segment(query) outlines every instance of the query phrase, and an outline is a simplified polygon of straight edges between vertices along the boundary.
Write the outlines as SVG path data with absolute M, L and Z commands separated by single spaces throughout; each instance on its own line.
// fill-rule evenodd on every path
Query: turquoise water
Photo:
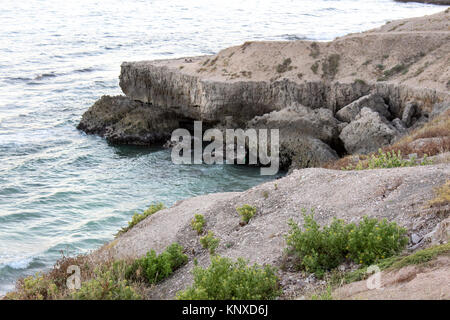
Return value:
M 214 53 L 222 48 L 249 40 L 329 39 L 351 32 L 356 32 L 380 25 L 389 20 L 433 13 L 445 8 L 414 3 L 407 4 L 386 0 L 353 1 L 349 0 L 259 1 L 178 0 L 158 1 L 80 0 L 68 3 L 55 0 L 31 0 L 27 1 L 2 1 L 0 13 L 0 166 L 0 295 L 11 288 L 16 279 L 50 267 L 61 255 L 61 251 L 70 254 L 89 252 L 111 239 L 118 229 L 125 225 L 135 211 L 141 211 L 154 202 L 163 202 L 168 206 L 180 199 L 206 193 L 243 190 L 272 178 L 259 175 L 259 169 L 234 166 L 172 165 L 169 151 L 156 148 L 113 146 L 96 136 L 88 136 L 75 129 L 84 111 L 103 94 L 120 94 L 118 83 L 119 66 L 122 61 L 175 57 Z

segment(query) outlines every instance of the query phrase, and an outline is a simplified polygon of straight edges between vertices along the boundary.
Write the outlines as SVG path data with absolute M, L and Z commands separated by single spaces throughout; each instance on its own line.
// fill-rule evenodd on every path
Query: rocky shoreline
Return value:
M 319 225 L 328 225 L 335 217 L 347 222 L 358 222 L 365 216 L 396 223 L 407 230 L 408 242 L 406 254 L 434 245 L 443 245 L 450 240 L 450 203 L 448 199 L 450 176 L 450 66 L 449 9 L 434 15 L 390 22 L 380 28 L 339 38 L 329 42 L 296 41 L 284 42 L 251 42 L 224 50 L 215 55 L 180 59 L 136 62 L 124 62 L 121 67 L 120 84 L 125 96 L 103 96 L 83 116 L 78 128 L 89 134 L 98 134 L 113 143 L 150 145 L 167 141 L 175 128 L 190 128 L 192 121 L 201 119 L 207 128 L 280 128 L 282 163 L 292 171 L 285 177 L 256 186 L 246 191 L 210 194 L 179 201 L 173 206 L 145 215 L 107 244 L 87 256 L 65 261 L 70 265 L 88 261 L 96 267 L 119 260 L 132 261 L 152 250 L 159 254 L 176 241 L 183 247 L 188 261 L 163 281 L 140 288 L 144 299 L 173 299 L 176 293 L 193 283 L 192 269 L 197 265 L 204 267 L 210 263 L 210 254 L 199 242 L 199 233 L 192 228 L 192 219 L 200 213 L 203 217 L 206 229 L 219 238 L 216 254 L 234 259 L 242 257 L 251 263 L 268 264 L 277 267 L 280 285 L 284 292 L 282 299 L 304 298 L 328 283 L 293 268 L 285 253 L 289 219 L 301 225 L 304 221 L 301 211 L 315 209 L 315 217 Z M 369 290 L 363 281 L 340 286 L 332 295 L 345 299 L 450 299 L 450 287 L 442 279 L 448 276 L 448 248 L 443 255 L 428 263 L 383 273 L 385 290 Z M 344 156 L 357 159 L 382 147 L 413 151 L 412 144 L 424 154 L 434 145 L 432 163 L 410 161 L 410 168 L 400 164 L 387 169 L 359 170 L 333 170 L 317 167 L 329 162 L 345 160 Z M 236 209 L 247 204 L 256 210 L 249 223 L 243 224 Z M 53 272 L 59 281 L 67 276 L 58 266 Z M 356 266 L 340 265 L 346 273 Z M 87 274 L 85 281 L 96 276 Z
M 450 101 L 448 59 L 450 34 L 447 30 L 450 13 L 447 11 L 430 16 L 390 22 L 380 28 L 361 33 L 348 35 L 330 42 L 299 41 L 279 42 L 250 42 L 223 50 L 215 55 L 167 60 L 124 62 L 121 67 L 120 86 L 126 96 L 102 97 L 84 114 L 78 128 L 88 133 L 100 134 L 112 143 L 150 145 L 167 141 L 175 128 L 191 128 L 194 120 L 203 121 L 204 130 L 211 128 L 280 128 L 280 162 L 284 168 L 315 167 L 348 154 L 369 153 L 396 141 L 412 129 L 427 122 L 431 113 Z

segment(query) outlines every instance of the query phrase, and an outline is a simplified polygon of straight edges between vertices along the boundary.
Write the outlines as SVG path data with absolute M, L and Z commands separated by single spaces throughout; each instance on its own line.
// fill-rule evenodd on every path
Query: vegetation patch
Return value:
M 203 268 L 196 266 L 193 271 L 194 279 L 193 285 L 186 290 L 178 292 L 176 296 L 179 300 L 263 300 L 274 299 L 281 294 L 278 277 L 276 275 L 276 269 L 270 266 L 260 266 L 256 264 L 252 266 L 248 266 L 247 262 L 241 258 L 236 261 L 232 261 L 231 259 L 218 256 L 211 256 L 211 265 L 207 268 Z
M 435 189 L 436 197 L 429 201 L 429 205 L 432 207 L 436 206 L 440 206 L 449 205 L 450 203 L 450 180 L 447 180 L 446 183 L 439 187 Z
M 191 226 L 193 230 L 197 231 L 197 235 L 198 233 L 199 235 L 203 233 L 203 229 L 206 223 L 204 216 L 200 214 L 196 214 L 192 220 L 191 221 Z
M 363 80 L 361 79 L 355 79 L 353 83 L 356 84 L 363 85 L 363 86 L 368 84 Z
M 291 66 L 292 60 L 289 58 L 287 58 L 283 60 L 283 62 L 276 67 L 276 71 L 279 73 L 284 73 L 284 72 L 292 70 L 294 68 Z
M 59 290 L 55 283 L 50 279 L 44 275 L 40 273 L 36 273 L 35 276 L 31 276 L 18 280 L 15 291 L 6 294 L 5 299 L 8 300 L 50 300 L 57 299 L 60 294 Z
M 214 237 L 214 233 L 211 231 L 209 231 L 208 234 L 202 237 L 200 237 L 200 244 L 201 244 L 203 248 L 208 249 L 210 254 L 213 255 L 215 254 L 215 251 L 219 245 L 221 239 Z
M 446 243 L 448 244 L 439 245 L 424 249 L 418 251 L 409 255 L 401 256 L 396 256 L 381 260 L 377 262 L 377 266 L 382 270 L 397 270 L 404 267 L 411 265 L 419 265 L 424 264 L 433 260 L 439 256 L 444 255 L 450 255 L 450 243 Z M 369 277 L 370 273 L 367 272 L 368 266 L 364 266 L 357 270 L 344 274 L 342 278 L 342 282 L 347 284 L 353 282 L 363 280 Z
M 397 65 L 390 69 L 384 71 L 383 76 L 384 77 L 379 78 L 378 81 L 385 81 L 389 79 L 391 77 L 395 75 L 400 73 L 404 75 L 405 74 L 409 71 L 408 66 L 409 68 L 409 65 L 403 64 L 397 64 Z
M 318 69 L 319 65 L 317 60 L 311 67 L 312 72 L 315 74 L 317 74 Z
M 363 265 L 369 265 L 385 258 L 395 255 L 402 251 L 408 242 L 405 229 L 398 226 L 395 222 L 389 223 L 386 219 L 380 220 L 363 217 L 362 221 L 357 225 L 353 223 L 345 224 L 342 220 L 334 219 L 330 225 L 322 227 L 315 221 L 313 209 L 309 216 L 304 209 L 304 224 L 302 229 L 292 220 L 288 223 L 291 229 L 286 237 L 288 248 L 288 253 L 293 254 L 297 260 L 297 267 L 308 272 L 315 273 L 318 277 L 322 277 L 326 271 L 335 268 L 347 260 Z
M 128 226 L 123 228 L 119 231 L 117 235 L 119 235 L 126 232 L 132 228 L 137 224 L 149 216 L 165 208 L 164 204 L 160 203 L 156 203 L 158 204 L 153 204 L 146 210 L 142 213 L 141 214 L 137 213 L 136 213 L 132 216 L 132 220 L 128 223 Z
M 320 48 L 317 42 L 312 42 L 310 46 L 310 53 L 309 55 L 315 59 L 320 55 Z
M 326 77 L 333 80 L 338 71 L 339 66 L 340 56 L 339 54 L 332 54 L 322 63 L 322 67 L 323 77 Z
M 137 259 L 130 265 L 126 268 L 125 275 L 125 279 L 133 281 L 145 281 L 149 284 L 154 284 L 159 282 L 170 276 L 173 272 L 187 262 L 188 258 L 183 252 L 183 247 L 177 243 L 172 243 L 165 251 L 158 255 L 153 249 L 145 256 L 139 259 Z
M 238 213 L 241 217 L 241 225 L 247 225 L 250 220 L 256 213 L 256 208 L 247 204 L 245 204 L 241 207 L 236 208 L 236 209 Z
M 114 263 L 111 267 L 104 266 L 100 267 L 95 270 L 95 277 L 90 280 L 83 283 L 80 289 L 75 291 L 71 296 L 72 299 L 77 300 L 141 300 L 142 298 L 129 283 L 124 277 L 124 264 L 120 263 Z
M 408 159 L 404 159 L 400 150 L 396 151 L 391 151 L 385 152 L 381 149 L 379 149 L 378 154 L 372 154 L 367 160 L 359 161 L 357 165 L 348 165 L 347 167 L 343 167 L 342 170 L 356 170 L 371 169 L 386 168 L 407 167 L 419 165 L 428 165 L 432 163 L 427 157 L 426 153 L 420 162 L 416 161 L 416 156 L 412 156 L 412 157 Z

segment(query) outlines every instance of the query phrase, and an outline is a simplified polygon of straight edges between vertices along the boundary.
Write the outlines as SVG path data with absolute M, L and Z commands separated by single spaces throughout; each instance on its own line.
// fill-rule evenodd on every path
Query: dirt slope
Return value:
M 190 257 L 188 264 L 180 269 L 170 278 L 147 293 L 149 298 L 172 299 L 177 291 L 183 289 L 192 282 L 190 271 L 193 266 L 193 257 L 197 258 L 201 265 L 208 265 L 210 255 L 199 245 L 198 236 L 191 228 L 190 221 L 196 213 L 204 214 L 206 221 L 206 230 L 212 230 L 221 240 L 217 254 L 233 258 L 244 257 L 252 263 L 267 263 L 280 266 L 285 246 L 284 234 L 288 231 L 287 221 L 291 218 L 298 222 L 302 222 L 301 209 L 315 208 L 318 221 L 322 224 L 328 223 L 333 217 L 341 218 L 347 221 L 358 221 L 364 215 L 396 221 L 420 238 L 430 232 L 445 215 L 435 215 L 427 209 L 427 201 L 435 196 L 433 189 L 450 179 L 450 164 L 440 164 L 431 166 L 355 171 L 337 171 L 317 168 L 297 170 L 284 178 L 260 185 L 243 192 L 206 195 L 179 202 L 171 208 L 160 211 L 140 223 L 132 229 L 101 249 L 95 255 L 117 258 L 138 257 L 153 249 L 159 252 L 175 241 L 185 247 Z M 249 203 L 257 208 L 257 214 L 248 225 L 241 227 L 235 208 Z M 301 279 L 301 274 L 287 274 L 283 276 Z M 448 216 L 449 210 L 444 208 Z

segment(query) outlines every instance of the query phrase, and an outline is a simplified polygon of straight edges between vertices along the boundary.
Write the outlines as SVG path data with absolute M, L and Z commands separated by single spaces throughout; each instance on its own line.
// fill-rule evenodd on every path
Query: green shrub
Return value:
M 132 216 L 132 220 L 128 223 L 128 226 L 121 229 L 118 233 L 118 235 L 124 233 L 132 228 L 137 224 L 149 216 L 165 208 L 163 203 L 156 203 L 158 204 L 153 204 L 146 210 L 141 214 L 137 213 L 136 213 Z
M 368 265 L 399 253 L 407 244 L 406 229 L 398 227 L 396 223 L 388 223 L 386 219 L 380 221 L 366 217 L 357 226 L 353 223 L 349 224 L 345 224 L 342 220 L 334 219 L 329 226 L 320 227 L 318 223 L 314 220 L 313 210 L 308 216 L 304 210 L 304 223 L 303 230 L 292 220 L 289 221 L 290 231 L 286 237 L 289 252 L 298 258 L 298 267 L 306 271 L 314 273 L 319 277 L 323 275 L 325 271 L 335 268 L 347 259 L 359 264 Z
M 59 291 L 55 283 L 40 273 L 36 273 L 35 276 L 30 276 L 20 280 L 18 282 L 16 291 L 6 294 L 5 299 L 12 300 L 47 300 L 58 299 Z
M 281 293 L 275 268 L 268 266 L 263 267 L 258 265 L 248 266 L 245 260 L 241 258 L 234 262 L 230 259 L 217 256 L 212 256 L 210 266 L 206 269 L 196 266 L 193 271 L 194 279 L 194 284 L 189 288 L 183 291 L 178 292 L 176 297 L 180 300 L 232 300 L 236 299 L 243 300 L 263 300 L 274 299 L 280 295 Z
M 342 220 L 334 219 L 330 226 L 325 226 L 321 228 L 314 218 L 314 211 L 311 209 L 311 214 L 307 215 L 305 210 L 303 210 L 304 221 L 303 230 L 292 220 L 289 221 L 290 231 L 286 238 L 289 252 L 294 254 L 299 260 L 299 268 L 314 273 L 320 277 L 325 271 L 336 267 L 342 263 L 345 259 L 344 249 L 347 243 L 348 235 L 350 227 L 345 225 Z
M 174 271 L 187 262 L 187 256 L 183 252 L 183 247 L 176 243 L 175 243 L 165 249 L 165 251 L 158 255 L 153 249 L 143 257 L 134 261 L 127 269 L 125 273 L 126 279 L 137 281 L 144 280 L 149 283 L 153 284 L 163 280 L 172 274 Z
M 114 267 L 104 267 L 96 269 L 94 278 L 81 284 L 81 288 L 72 294 L 72 298 L 76 300 L 139 300 L 143 298 L 129 285 L 129 282 L 118 275 Z
M 243 224 L 248 224 L 248 223 L 252 217 L 256 214 L 256 208 L 247 204 L 245 204 L 241 207 L 236 208 L 237 211 L 241 217 L 241 220 Z
M 214 233 L 211 231 L 209 231 L 208 234 L 200 238 L 200 244 L 201 244 L 203 248 L 208 249 L 210 254 L 212 255 L 215 254 L 215 251 L 219 245 L 220 239 L 214 237 Z
M 398 227 L 398 225 L 394 222 L 389 223 L 386 219 L 379 221 L 376 219 L 371 219 L 367 217 L 363 217 L 363 219 L 358 226 L 352 226 L 348 238 L 348 243 L 346 249 L 348 252 L 348 257 L 356 263 L 367 265 L 369 265 L 381 259 L 385 259 L 401 252 L 408 243 L 408 239 L 406 236 L 406 229 Z
M 191 225 L 193 229 L 193 230 L 197 231 L 198 234 L 202 234 L 203 233 L 203 229 L 206 222 L 204 216 L 200 214 L 196 214 L 194 218 L 191 221 Z

